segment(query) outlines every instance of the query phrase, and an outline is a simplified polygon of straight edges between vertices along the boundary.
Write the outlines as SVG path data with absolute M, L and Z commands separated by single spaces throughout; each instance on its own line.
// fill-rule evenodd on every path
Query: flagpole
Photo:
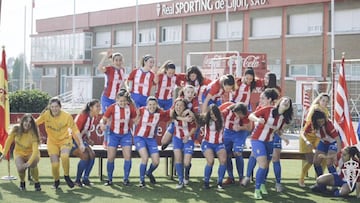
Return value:
M 138 7 L 138 0 L 136 0 L 136 18 L 135 33 L 136 33 L 135 36 L 135 44 L 136 42 L 135 47 L 135 67 L 137 68 L 139 64 L 138 63 L 139 60 L 138 55 L 138 50 L 139 38 L 138 34 L 139 35 L 139 24 L 138 20 L 139 22 L 138 14 L 139 16 Z
M 26 75 L 25 77 L 26 71 L 26 4 L 24 7 L 24 46 L 23 63 L 23 67 L 22 84 L 22 90 L 25 90 L 25 81 Z
M 334 0 L 331 0 L 331 65 L 332 75 L 331 80 L 332 78 L 332 83 L 333 93 L 335 90 L 335 69 L 336 67 L 334 63 L 335 55 L 335 44 L 334 33 L 334 29 L 335 9 Z M 333 114 L 334 116 L 334 114 L 335 94 L 332 94 L 332 106 L 331 113 L 330 117 L 334 119 Z

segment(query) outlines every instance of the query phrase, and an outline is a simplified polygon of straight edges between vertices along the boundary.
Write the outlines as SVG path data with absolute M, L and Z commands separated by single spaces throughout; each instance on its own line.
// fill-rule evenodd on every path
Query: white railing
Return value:
M 73 92 L 71 91 L 67 91 L 69 92 L 65 92 L 57 96 L 61 101 L 62 105 L 62 108 L 69 111 L 70 110 L 77 110 L 82 109 L 86 102 L 84 101 L 75 101 L 75 98 L 73 96 Z

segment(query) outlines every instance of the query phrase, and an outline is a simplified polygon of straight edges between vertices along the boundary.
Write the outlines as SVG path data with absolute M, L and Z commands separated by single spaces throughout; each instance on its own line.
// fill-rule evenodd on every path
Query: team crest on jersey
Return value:
M 351 159 L 350 160 L 344 163 L 344 167 L 342 170 L 342 171 L 344 175 L 345 180 L 346 180 L 348 185 L 351 190 L 353 190 L 356 184 L 357 180 L 358 179 L 360 174 L 359 163 Z

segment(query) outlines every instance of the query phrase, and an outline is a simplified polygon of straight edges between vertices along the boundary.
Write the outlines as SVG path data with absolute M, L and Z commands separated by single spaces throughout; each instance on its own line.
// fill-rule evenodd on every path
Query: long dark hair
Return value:
M 193 73 L 197 75 L 197 79 L 199 83 L 200 86 L 203 85 L 204 78 L 200 70 L 197 66 L 192 66 L 188 68 L 187 67 L 186 74 L 186 78 L 187 82 L 191 83 L 192 81 L 190 79 L 190 74 L 194 74 Z
M 317 120 L 320 119 L 325 119 L 326 122 L 327 119 L 325 114 L 322 110 L 318 109 L 315 109 L 311 118 L 312 124 L 314 129 L 316 130 L 320 129 L 321 126 L 318 125 Z
M 234 104 L 229 107 L 230 110 L 235 113 L 241 113 L 243 115 L 247 115 L 248 111 L 248 108 L 246 104 L 242 102 L 238 102 Z
M 15 136 L 22 136 L 25 131 L 23 124 L 26 120 L 30 119 L 31 128 L 30 131 L 32 131 L 34 136 L 35 136 L 38 143 L 40 143 L 40 134 L 37 126 L 35 120 L 31 114 L 27 113 L 22 116 L 22 117 L 19 124 L 14 126 L 12 131 L 15 133 Z
M 127 101 L 128 101 L 129 105 L 135 105 L 135 103 L 131 97 L 131 93 L 126 89 L 125 88 L 121 88 L 118 93 L 117 96 L 118 97 L 126 97 Z
M 175 120 L 176 120 L 178 116 L 182 117 L 182 115 L 177 115 L 176 111 L 175 110 L 175 106 L 177 102 L 181 102 L 183 103 L 185 108 L 184 110 L 186 110 L 188 105 L 187 106 L 188 102 L 183 98 L 177 98 L 174 102 L 174 108 L 171 112 L 171 118 Z
M 269 79 L 267 80 L 269 81 L 268 85 L 266 85 L 265 84 L 264 89 L 269 88 L 278 88 L 277 83 L 277 81 L 276 74 L 271 72 L 267 72 L 269 73 L 266 73 L 266 75 Z
M 250 84 L 250 92 L 251 92 L 255 89 L 256 85 L 255 77 L 255 73 L 252 67 L 248 67 L 245 71 L 244 76 L 247 75 L 252 75 L 253 77 L 253 79 Z
M 210 114 L 211 112 L 211 110 L 217 119 L 215 122 L 216 131 L 219 132 L 222 130 L 223 126 L 223 122 L 222 115 L 219 108 L 215 104 L 211 104 L 205 116 L 205 124 L 206 126 L 210 126 L 210 121 L 212 120 Z
M 288 98 L 290 103 L 288 104 L 290 104 L 288 109 L 283 113 L 285 123 L 288 124 L 292 121 L 293 114 L 293 110 L 292 101 L 289 97 L 282 97 L 277 103 L 275 107 L 272 112 L 272 116 L 275 117 L 279 115 L 279 108 L 280 104 L 283 99 Z
M 92 99 L 91 101 L 87 102 L 85 106 L 81 111 L 82 114 L 89 114 L 91 109 L 91 107 L 92 107 L 97 104 L 101 102 L 97 99 Z
M 279 95 L 278 91 L 274 88 L 268 88 L 266 89 L 262 92 L 266 98 L 271 99 L 271 102 L 273 102 L 278 99 Z
M 349 146 L 344 149 L 345 150 L 346 150 L 351 158 L 359 162 L 360 160 L 360 153 L 357 147 L 355 146 Z

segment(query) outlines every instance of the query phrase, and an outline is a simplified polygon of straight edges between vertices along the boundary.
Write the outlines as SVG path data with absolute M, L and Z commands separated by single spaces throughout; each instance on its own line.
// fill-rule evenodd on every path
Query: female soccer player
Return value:
M 164 136 L 172 136 L 173 147 L 175 160 L 175 168 L 177 172 L 179 181 L 175 189 L 180 189 L 189 183 L 189 176 L 191 165 L 191 161 L 194 148 L 194 136 L 197 126 L 195 119 L 194 113 L 187 109 L 187 102 L 183 98 L 178 98 L 174 104 L 174 109 L 171 113 L 172 122 L 169 126 Z M 191 117 L 191 121 L 182 120 L 181 118 L 186 116 Z M 184 175 L 184 168 L 185 170 L 185 178 Z
M 248 106 L 248 110 L 251 112 L 252 111 L 250 103 L 251 94 L 255 89 L 257 87 L 261 87 L 262 85 L 260 81 L 255 79 L 255 74 L 254 69 L 250 67 L 245 70 L 244 76 L 242 78 L 236 79 L 236 87 L 232 101 L 235 102 L 243 102 Z
M 167 110 L 171 108 L 173 104 L 173 90 L 174 90 L 176 86 L 180 86 L 183 81 L 181 79 L 175 72 L 176 67 L 174 63 L 172 61 L 168 60 L 162 65 L 158 71 L 158 72 L 155 77 L 155 83 L 157 84 L 157 88 L 155 96 L 158 100 L 159 105 L 163 110 Z
M 101 128 L 104 129 L 107 124 L 111 118 L 110 134 L 109 137 L 107 152 L 108 159 L 107 164 L 108 181 L 104 185 L 108 186 L 112 185 L 113 174 L 115 163 L 114 165 L 114 160 L 116 156 L 117 146 L 121 145 L 124 158 L 124 173 L 123 182 L 126 187 L 130 185 L 129 178 L 131 166 L 132 136 L 130 131 L 132 127 L 131 124 L 132 120 L 136 118 L 137 114 L 135 106 L 130 96 L 130 93 L 125 89 L 121 89 L 118 94 L 116 98 L 117 102 L 109 107 L 103 116 Z
M 266 88 L 260 95 L 259 100 L 259 104 L 256 109 L 255 111 L 256 111 L 264 107 L 273 106 L 275 105 L 275 101 L 278 99 L 279 95 L 279 94 L 277 90 L 273 88 Z M 256 159 L 253 153 L 251 153 L 248 162 L 246 176 L 242 179 L 241 184 L 242 186 L 246 187 L 250 182 L 250 178 L 256 165 Z
M 226 169 L 226 162 L 227 156 L 224 143 L 223 142 L 223 132 L 224 122 L 221 113 L 219 109 L 215 104 L 211 104 L 206 112 L 205 116 L 201 122 L 205 130 L 203 140 L 201 144 L 202 153 L 206 159 L 206 164 L 204 172 L 204 188 L 209 190 L 210 186 L 210 179 L 214 163 L 215 155 L 216 154 L 218 158 L 219 162 L 218 175 L 217 185 L 218 189 L 223 189 L 222 184 Z
M 3 158 L 5 154 L 6 155 L 10 149 L 12 143 L 15 141 L 14 158 L 20 180 L 20 184 L 19 189 L 22 191 L 26 189 L 25 180 L 25 172 L 27 168 L 30 168 L 31 175 L 35 182 L 34 186 L 36 191 L 41 191 L 41 188 L 39 180 L 39 171 L 37 166 L 40 158 L 40 153 L 38 147 L 40 143 L 40 135 L 37 126 L 33 117 L 29 114 L 25 114 L 21 119 L 19 125 L 15 125 L 7 138 L 4 149 L 3 153 L 0 157 L 0 162 Z
M 306 161 L 302 168 L 300 177 L 298 183 L 300 187 L 304 187 L 306 186 L 304 180 L 305 176 L 312 165 L 313 165 L 314 155 L 313 150 L 314 152 L 320 141 L 320 138 L 316 136 L 317 135 L 313 132 L 311 133 L 309 132 L 305 134 L 304 133 L 300 133 L 301 140 L 300 138 L 299 140 L 300 148 L 300 152 L 305 153 L 305 157 Z M 315 109 L 320 109 L 324 112 L 327 117 L 327 119 L 330 115 L 330 114 L 327 107 L 330 100 L 330 96 L 328 94 L 324 93 L 320 93 L 313 101 L 308 111 L 306 116 L 304 129 L 308 127 L 307 126 L 311 125 L 311 119 Z
M 311 188 L 314 192 L 320 192 L 329 194 L 329 192 L 336 197 L 349 195 L 356 187 L 356 197 L 360 199 L 360 176 L 355 176 L 357 175 L 356 171 L 360 170 L 360 152 L 356 146 L 348 146 L 342 150 L 341 156 L 339 162 L 339 170 L 336 172 L 324 174 L 320 176 L 316 179 L 316 185 Z M 332 191 L 327 191 L 326 186 L 332 186 L 337 188 Z M 329 156 L 321 155 L 322 158 L 328 158 L 332 159 L 335 156 Z
M 69 167 L 70 169 L 69 157 L 72 147 L 72 138 L 76 139 L 79 144 L 79 148 L 82 153 L 85 149 L 84 143 L 83 145 L 82 137 L 75 123 L 73 118 L 70 114 L 66 112 L 61 109 L 61 103 L 60 99 L 55 97 L 50 99 L 48 107 L 44 110 L 36 120 L 36 124 L 39 125 L 44 124 L 47 135 L 47 148 L 51 163 L 52 169 L 52 174 L 54 179 L 54 183 L 53 188 L 58 190 L 60 182 L 59 178 L 60 174 L 59 170 L 60 168 L 60 164 L 59 162 L 61 158 L 62 165 L 64 172 L 64 178 L 67 184 L 71 188 L 75 187 L 73 182 L 69 176 Z
M 122 54 L 118 52 L 114 53 L 110 50 L 109 50 L 106 55 L 104 55 L 98 66 L 98 70 L 104 73 L 105 73 L 105 87 L 102 94 L 101 98 L 102 112 L 104 113 L 108 107 L 112 104 L 116 102 L 115 99 L 118 92 L 120 90 L 121 86 L 124 86 L 125 76 L 125 70 L 123 66 L 124 62 L 124 59 Z M 104 131 L 104 144 L 108 143 L 107 142 L 108 137 L 109 133 L 109 127 L 107 127 Z M 112 60 L 112 64 L 108 66 L 103 66 L 103 64 L 106 58 L 108 58 Z
M 315 150 L 313 165 L 314 164 L 315 171 L 318 177 L 323 174 L 323 170 L 321 164 L 323 158 L 321 158 L 320 154 L 327 155 L 331 156 L 332 155 L 340 152 L 341 148 L 341 142 L 339 134 L 335 128 L 332 122 L 321 109 L 315 109 L 312 116 L 312 120 L 311 125 L 308 125 L 304 130 L 304 137 L 306 137 L 306 134 L 315 132 L 316 136 L 321 139 Z M 327 166 L 330 173 L 336 172 L 335 164 L 336 162 L 336 158 L 327 160 Z M 310 141 L 306 140 L 304 141 L 311 147 Z
M 290 98 L 286 97 L 282 97 L 277 103 L 275 107 L 271 106 L 264 107 L 254 112 L 249 115 L 249 119 L 254 122 L 256 122 L 255 127 L 252 133 L 251 138 L 252 152 L 256 159 L 259 164 L 259 167 L 256 174 L 256 180 L 254 196 L 255 199 L 262 199 L 262 194 L 268 194 L 265 185 L 265 179 L 271 157 L 273 150 L 273 144 L 272 140 L 274 131 L 276 131 L 281 135 L 280 133 L 285 123 L 289 124 L 292 119 L 293 113 L 292 102 Z
M 202 95 L 205 88 L 206 90 L 206 86 L 211 83 L 211 80 L 203 76 L 201 71 L 199 68 L 199 67 L 192 65 L 194 66 L 188 67 L 184 76 L 185 80 L 186 80 L 185 84 L 188 85 L 194 86 L 195 88 L 196 96 L 197 94 L 196 99 L 199 104 L 202 104 Z
M 220 109 L 224 119 L 224 142 L 227 154 L 227 165 L 228 179 L 223 183 L 226 185 L 235 183 L 235 179 L 233 174 L 233 170 L 232 157 L 234 153 L 236 162 L 236 166 L 238 174 L 240 180 L 243 178 L 244 160 L 243 161 L 242 153 L 244 149 L 246 139 L 251 129 L 251 124 L 248 118 L 247 104 L 240 102 L 236 103 L 228 102 L 223 104 L 218 108 Z
M 153 175 L 153 171 L 158 167 L 160 159 L 159 154 L 157 142 L 155 136 L 157 130 L 158 124 L 160 120 L 169 120 L 170 117 L 169 112 L 171 111 L 163 111 L 159 108 L 157 100 L 153 95 L 147 98 L 147 103 L 146 107 L 140 107 L 138 114 L 139 116 L 135 123 L 137 124 L 135 129 L 134 138 L 134 143 L 139 154 L 141 158 L 140 169 L 140 182 L 139 187 L 145 187 L 145 175 L 149 177 L 151 183 L 156 184 L 155 178 Z M 146 171 L 149 155 L 151 156 L 152 162 L 148 170 Z
M 85 108 L 81 110 L 81 112 L 76 116 L 75 121 L 77 126 L 80 131 L 85 149 L 86 150 L 82 153 L 78 147 L 79 145 L 74 138 L 73 141 L 73 145 L 72 154 L 81 158 L 78 164 L 77 173 L 76 177 L 75 184 L 81 187 L 83 184 L 91 187 L 91 183 L 89 179 L 89 176 L 94 164 L 95 158 L 95 154 L 90 145 L 94 144 L 90 137 L 90 132 L 93 127 L 94 129 L 94 122 L 96 118 L 100 113 L 101 109 L 100 101 L 96 99 L 93 99 L 85 105 Z M 82 174 L 83 177 L 81 181 Z
M 177 118 L 179 120 L 181 116 L 181 120 L 188 122 L 190 122 L 194 120 L 193 116 L 197 117 L 199 113 L 199 106 L 198 101 L 196 97 L 195 87 L 191 85 L 187 85 L 179 91 L 179 95 L 178 99 L 182 98 L 186 104 L 186 109 L 190 110 L 193 115 L 191 116 L 184 116 L 178 115 Z M 172 134 L 168 133 L 164 133 L 161 140 L 162 148 L 160 149 L 164 150 L 168 146 L 172 139 Z M 195 135 L 194 139 L 197 139 L 197 137 L 199 133 L 199 129 L 197 129 L 195 133 Z M 174 106 L 171 108 L 174 109 Z
M 222 76 L 218 79 L 211 82 L 206 88 L 206 89 L 203 94 L 202 99 L 203 103 L 202 104 L 201 111 L 204 115 L 207 111 L 207 109 L 209 105 L 214 103 L 218 106 L 222 105 L 221 104 L 221 96 L 225 93 L 230 92 L 234 89 L 235 85 L 235 81 L 233 76 L 229 74 Z
M 103 113 L 106 111 L 107 107 L 116 102 L 115 100 L 116 96 L 122 85 L 124 85 L 125 77 L 125 70 L 123 66 L 124 62 L 123 56 L 121 53 L 117 52 L 113 53 L 112 50 L 109 50 L 106 55 L 104 55 L 98 66 L 98 70 L 104 73 L 105 73 L 105 87 L 102 94 L 101 99 L 102 109 Z M 103 66 L 105 59 L 108 58 L 112 60 L 112 64 L 108 66 Z
M 150 55 L 144 55 L 141 61 L 141 68 L 135 69 L 129 74 L 128 78 L 128 82 L 132 81 L 131 88 L 131 97 L 134 101 L 137 108 L 139 108 L 143 106 L 146 106 L 146 103 L 147 99 L 151 94 L 152 89 L 155 84 L 155 76 L 154 72 L 157 72 L 153 70 L 152 70 L 154 66 L 154 57 Z

